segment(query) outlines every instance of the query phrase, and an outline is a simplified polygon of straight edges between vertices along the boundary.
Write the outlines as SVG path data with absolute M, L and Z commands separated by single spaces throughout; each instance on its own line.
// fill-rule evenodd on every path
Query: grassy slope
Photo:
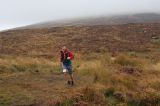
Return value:
M 73 27 L 30 30 L 11 31 L 0 33 L 1 40 L 0 71 L 0 106 L 15 106 L 19 105 L 24 106 L 52 106 L 56 105 L 65 106 L 69 106 L 73 105 L 77 106 L 90 105 L 118 106 L 116 105 L 125 106 L 156 106 L 160 105 L 160 75 L 159 38 L 154 39 L 151 37 L 159 37 L 159 24 L 129 24 L 131 25 L 108 26 Z M 66 85 L 62 75 L 58 59 L 55 57 L 58 53 L 59 47 L 65 44 L 70 45 L 72 50 L 75 52 L 74 69 L 76 84 L 73 88 Z
M 72 50 L 79 51 L 90 51 L 94 52 L 107 51 L 115 52 L 113 51 L 150 51 L 150 49 L 155 49 L 159 48 L 159 38 L 158 39 L 153 41 L 152 37 L 159 37 L 160 32 L 160 24 L 126 24 L 128 25 L 106 26 L 80 26 L 60 27 L 44 29 L 36 29 L 30 30 L 32 29 L 17 30 L 9 31 L 0 33 L 0 35 L 2 42 L 2 46 L 0 52 L 1 54 L 5 54 L 38 55 L 46 55 L 50 56 L 56 54 L 59 50 L 59 49 L 62 45 L 66 45 L 70 47 Z
M 0 84 L 0 103 L 2 106 L 15 105 L 23 105 L 32 106 L 36 105 L 41 106 L 60 105 L 69 106 L 74 104 L 93 105 L 105 105 L 112 106 L 120 104 L 123 106 L 143 106 L 158 105 L 160 98 L 160 79 L 159 81 L 160 73 L 160 61 L 153 62 L 149 59 L 142 57 L 137 54 L 122 53 L 113 58 L 110 54 L 103 53 L 99 54 L 95 53 L 90 53 L 89 55 L 83 54 L 77 54 L 74 63 L 75 76 L 76 84 L 73 88 L 66 85 L 62 75 L 60 72 L 61 70 L 58 62 L 42 58 L 20 57 L 8 57 L 8 56 L 0 58 L 0 77 L 1 75 Z

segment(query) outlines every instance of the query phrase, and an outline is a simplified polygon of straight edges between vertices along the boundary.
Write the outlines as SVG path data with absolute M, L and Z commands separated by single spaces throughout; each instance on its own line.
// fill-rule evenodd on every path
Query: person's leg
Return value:
M 74 85 L 74 80 L 73 75 L 72 66 L 69 66 L 68 68 L 68 72 L 70 79 L 71 85 Z
M 70 79 L 69 77 L 68 79 L 67 72 L 68 74 L 67 68 L 65 73 L 64 71 L 64 78 L 66 82 L 67 80 L 67 84 L 71 85 L 69 84 L 71 84 Z
M 67 72 L 64 72 L 64 79 L 67 80 Z
M 73 73 L 68 75 L 70 76 L 70 79 L 72 82 L 73 80 Z
M 70 74 L 71 84 L 72 85 L 74 85 L 74 81 L 73 74 L 74 73 Z
M 73 74 L 74 73 L 70 74 L 71 84 L 74 85 L 74 81 Z
M 68 84 L 70 84 L 70 83 L 67 77 L 67 70 L 68 70 L 66 65 L 64 63 L 62 67 L 63 67 L 64 80 L 67 81 Z

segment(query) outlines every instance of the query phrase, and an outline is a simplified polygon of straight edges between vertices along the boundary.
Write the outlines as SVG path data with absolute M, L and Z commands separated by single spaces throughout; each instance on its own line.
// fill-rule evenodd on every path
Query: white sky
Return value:
M 159 12 L 160 14 L 160 0 L 0 0 L 0 30 L 17 27 L 17 26 L 21 26 L 34 23 L 47 21 L 50 20 L 56 20 L 68 18 L 74 18 L 92 16 L 105 15 L 126 13 L 130 13 L 151 12 Z

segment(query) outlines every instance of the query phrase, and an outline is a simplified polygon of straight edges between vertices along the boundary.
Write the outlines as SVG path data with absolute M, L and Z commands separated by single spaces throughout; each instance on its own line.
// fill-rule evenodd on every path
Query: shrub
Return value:
M 5 66 L 0 65 L 0 74 L 5 73 L 3 72 L 7 71 Z
M 11 97 L 13 97 L 12 100 L 12 104 L 13 106 L 17 106 L 22 105 L 20 106 L 24 105 L 22 106 L 27 106 L 35 104 L 35 100 L 33 95 L 32 95 L 28 92 L 24 91 L 20 91 L 22 92 L 19 92 L 15 94 L 13 94 L 15 95 Z
M 85 87 L 87 88 L 83 89 L 84 99 L 87 101 L 91 102 L 95 101 L 96 97 L 96 93 L 95 89 L 94 89 L 90 87 Z
M 105 97 L 113 96 L 113 95 L 115 91 L 114 87 L 109 87 L 111 88 L 106 89 L 104 92 Z
M 121 72 L 132 75 L 134 74 L 138 75 L 143 71 L 138 68 L 136 68 L 132 66 L 124 66 L 120 69 L 120 73 Z
M 149 60 L 145 58 L 139 57 L 135 57 L 137 58 L 130 57 L 126 55 L 127 56 L 121 55 L 117 57 L 114 63 L 116 64 L 117 68 L 119 68 L 120 71 L 123 72 L 130 74 L 132 74 L 139 75 L 144 73 L 149 70 L 153 70 L 154 66 L 153 68 L 153 63 Z
M 55 105 L 58 106 L 73 106 L 74 101 L 71 99 L 67 99 L 60 104 L 61 105 Z
M 11 71 L 16 72 L 23 72 L 27 70 L 27 67 L 23 65 L 18 65 L 14 64 L 9 67 Z
M 159 106 L 160 104 L 160 94 L 158 93 L 150 94 L 152 93 L 145 94 L 147 93 L 142 92 L 137 95 L 132 97 L 133 98 L 128 98 L 127 102 L 129 106 Z
M 7 93 L 1 92 L 0 93 L 0 106 L 7 106 L 11 105 L 11 95 Z
M 152 82 L 150 86 L 155 89 L 155 90 L 160 91 L 160 81 L 154 81 L 156 82 Z
M 118 103 L 117 99 L 112 96 L 111 96 L 107 98 L 106 101 L 106 105 L 109 106 L 118 106 L 119 102 Z
M 95 104 L 100 104 L 104 103 L 104 101 L 105 97 L 104 97 L 103 93 L 98 90 L 96 90 L 95 88 L 91 87 L 87 87 L 89 86 L 85 87 L 82 91 L 83 95 L 83 100 L 89 102 L 91 102 Z
M 122 55 L 121 55 L 117 57 L 115 61 L 116 64 L 118 64 L 122 66 L 130 66 L 137 67 L 141 67 L 142 64 L 141 64 L 139 60 L 134 58 L 130 58 L 126 56 Z

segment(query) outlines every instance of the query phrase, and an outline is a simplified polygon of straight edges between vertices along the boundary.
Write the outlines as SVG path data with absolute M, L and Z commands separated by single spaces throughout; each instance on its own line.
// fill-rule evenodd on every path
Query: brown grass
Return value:
M 55 27 L 51 28 L 33 29 L 26 29 L 12 30 L 0 33 L 0 39 L 1 43 L 0 48 L 0 54 L 19 55 L 36 56 L 49 57 L 47 58 L 52 57 L 56 55 L 57 54 L 61 46 L 65 45 L 69 46 L 71 50 L 77 51 L 86 52 L 96 52 L 107 51 L 114 52 L 121 51 L 119 52 L 126 51 L 136 51 L 147 52 L 152 51 L 159 52 L 160 45 L 159 44 L 160 25 L 158 23 L 156 24 L 140 24 L 136 23 L 138 24 L 115 25 L 106 25 L 84 26 L 77 26 Z M 153 39 L 156 38 L 158 39 Z
M 138 56 L 136 53 L 134 56 L 129 53 L 120 53 L 113 60 L 109 53 L 91 53 L 87 55 L 82 53 L 75 53 L 75 59 L 73 62 L 75 72 L 76 86 L 74 87 L 66 87 L 65 83 L 61 74 L 61 69 L 58 61 L 51 60 L 44 58 L 23 57 L 21 56 L 16 57 L 10 56 L 2 56 L 0 59 L 0 96 L 1 98 L 0 103 L 2 106 L 13 105 L 24 105 L 28 106 L 33 105 L 44 106 L 57 105 L 63 106 L 78 105 L 108 105 L 110 106 L 115 105 L 138 106 L 143 106 L 158 105 L 160 98 L 159 93 L 160 82 L 159 78 L 160 76 L 159 63 L 157 62 L 155 63 L 148 59 L 142 56 Z M 124 67 L 134 68 L 135 73 L 126 73 L 126 71 L 120 71 L 127 68 Z M 137 70 L 142 70 L 142 71 L 137 74 Z

